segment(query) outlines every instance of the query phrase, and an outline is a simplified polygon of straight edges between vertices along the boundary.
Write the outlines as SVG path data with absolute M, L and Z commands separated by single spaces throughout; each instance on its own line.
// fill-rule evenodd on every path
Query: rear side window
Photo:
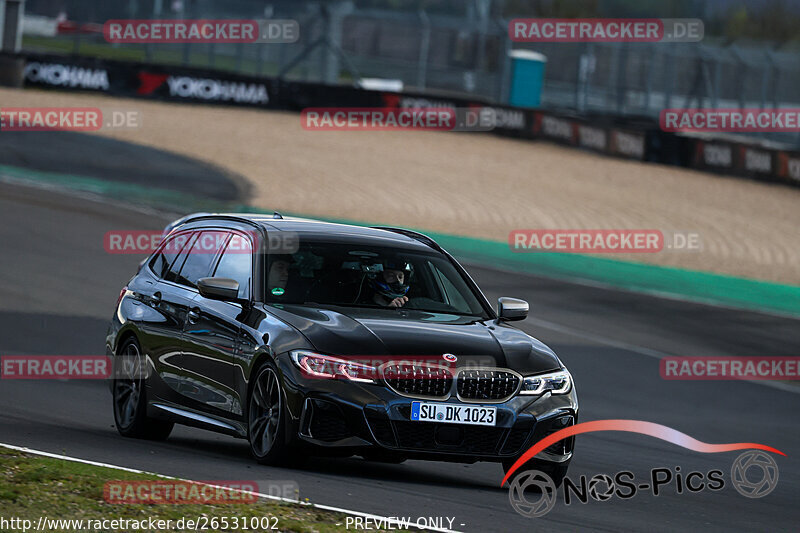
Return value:
M 184 261 L 175 281 L 180 284 L 195 287 L 198 279 L 210 276 L 210 271 L 215 259 L 225 243 L 229 233 L 222 231 L 201 231 L 194 241 Z
M 166 281 L 177 282 L 178 280 L 178 274 L 188 255 L 189 250 L 191 249 L 197 236 L 197 233 L 193 233 L 188 241 L 182 248 L 180 252 L 163 277 Z
M 230 240 L 222 256 L 213 277 L 228 278 L 238 281 L 239 285 L 239 291 L 238 296 L 245 299 L 250 297 L 250 289 L 252 277 L 252 245 L 248 239 L 235 233 Z
M 188 232 L 171 236 L 150 261 L 149 266 L 158 278 L 166 279 L 170 272 L 172 266 L 177 263 L 178 265 L 183 262 L 176 262 L 176 259 L 183 249 L 189 242 L 193 234 Z

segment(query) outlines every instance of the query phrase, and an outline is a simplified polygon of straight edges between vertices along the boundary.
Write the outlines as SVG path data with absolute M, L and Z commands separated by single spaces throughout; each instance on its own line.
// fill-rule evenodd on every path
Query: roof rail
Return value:
M 388 231 L 404 235 L 420 242 L 438 251 L 444 251 L 434 240 L 426 235 L 415 231 L 402 228 L 383 226 L 371 226 L 372 229 L 376 229 Z
M 260 228 L 259 224 L 243 216 L 239 216 L 238 214 L 230 214 L 198 212 L 183 217 L 171 223 L 164 228 L 163 234 L 165 235 L 171 232 L 175 229 L 189 223 L 204 219 L 220 219 L 244 223 L 255 227 Z
M 188 222 L 194 218 L 208 215 L 211 213 L 203 212 L 197 212 L 182 217 L 171 222 L 164 228 L 163 233 L 165 235 L 170 233 L 174 229 Z

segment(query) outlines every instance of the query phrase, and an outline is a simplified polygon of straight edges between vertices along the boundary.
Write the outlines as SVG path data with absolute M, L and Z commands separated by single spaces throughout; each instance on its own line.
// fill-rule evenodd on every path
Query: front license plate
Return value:
M 411 421 L 421 421 L 490 426 L 496 426 L 496 407 L 468 406 L 470 405 L 440 403 L 412 402 Z

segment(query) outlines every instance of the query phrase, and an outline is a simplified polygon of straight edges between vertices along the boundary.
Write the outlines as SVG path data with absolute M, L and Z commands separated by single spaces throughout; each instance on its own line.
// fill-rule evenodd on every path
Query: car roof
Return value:
M 209 221 L 235 221 L 258 225 L 269 231 L 294 232 L 308 238 L 323 241 L 339 241 L 417 249 L 421 249 L 443 251 L 430 237 L 414 231 L 401 228 L 383 227 L 371 227 L 331 222 L 305 218 L 251 213 L 197 213 L 181 218 L 165 228 L 165 234 L 180 226 Z

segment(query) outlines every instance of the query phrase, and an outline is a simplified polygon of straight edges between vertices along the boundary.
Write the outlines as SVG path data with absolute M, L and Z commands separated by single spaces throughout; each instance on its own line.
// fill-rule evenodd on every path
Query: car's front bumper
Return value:
M 578 404 L 574 386 L 568 394 L 532 396 L 518 395 L 503 403 L 469 403 L 497 407 L 497 422 L 495 426 L 488 426 L 412 421 L 410 416 L 412 401 L 432 401 L 401 396 L 382 384 L 363 384 L 343 381 L 307 378 L 287 360 L 281 360 L 293 435 L 314 446 L 356 454 L 387 455 L 426 459 L 466 462 L 485 461 L 501 462 L 517 457 L 534 443 L 551 433 L 577 422 Z M 567 439 L 550 447 L 538 457 L 553 462 L 563 462 L 571 459 L 573 439 Z M 461 403 L 457 398 L 450 398 L 442 403 Z

